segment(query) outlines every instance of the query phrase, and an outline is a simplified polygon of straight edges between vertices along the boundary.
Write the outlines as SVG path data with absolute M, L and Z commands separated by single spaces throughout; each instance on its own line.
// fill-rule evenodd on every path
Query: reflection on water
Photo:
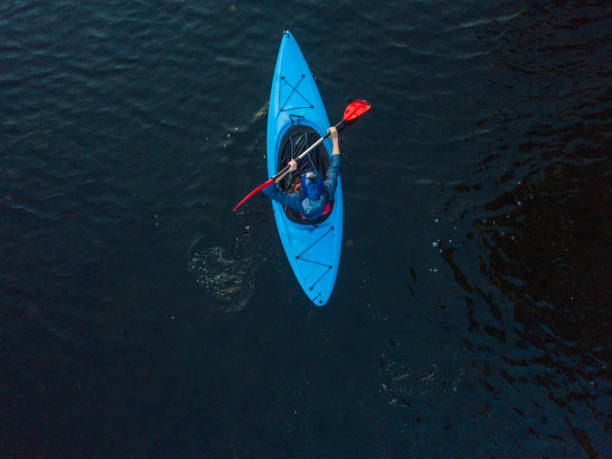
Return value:
M 204 238 L 194 244 L 190 250 L 187 269 L 201 288 L 215 300 L 207 303 L 210 309 L 221 312 L 232 313 L 241 311 L 247 304 L 253 293 L 255 286 L 255 278 L 252 257 L 245 253 L 245 239 L 252 240 L 248 236 L 250 227 L 247 227 L 245 232 L 236 238 L 233 250 L 227 250 L 220 246 L 201 247 L 205 242 Z
M 222 247 L 216 247 L 205 248 L 192 254 L 188 266 L 188 270 L 194 277 L 197 283 L 222 304 L 218 309 L 227 312 L 237 312 L 243 309 L 251 295 L 254 287 L 254 277 L 251 269 L 251 258 L 235 258 L 227 253 Z
M 39 2 L 24 0 L 0 5 L 5 64 L 0 73 L 0 131 L 6 144 L 0 156 L 0 303 L 0 377 L 8 426 L 0 432 L 0 450 L 8 456 L 269 456 L 300 454 L 317 457 L 445 457 L 451 444 L 455 455 L 483 457 L 612 457 L 611 229 L 612 215 L 611 112 L 612 12 L 609 0 L 539 2 L 403 2 L 372 2 L 370 9 L 349 1 L 340 9 L 318 9 L 281 1 L 271 5 L 188 2 L 167 2 L 172 8 L 146 8 L 145 2 L 116 2 L 111 11 L 99 2 Z M 284 255 L 267 198 L 255 197 L 235 215 L 230 210 L 241 196 L 264 179 L 267 100 L 280 32 L 291 28 L 314 70 L 332 122 L 350 98 L 371 97 L 377 110 L 342 135 L 346 238 L 333 302 L 316 312 L 306 303 Z
M 612 324 L 612 161 L 609 148 L 612 143 L 612 97 L 602 65 L 602 42 L 611 40 L 594 11 L 585 8 L 582 20 L 576 18 L 577 8 L 542 8 L 551 15 L 545 24 L 536 9 L 525 15 L 526 26 L 509 31 L 507 55 L 499 55 L 509 71 L 496 76 L 510 93 L 499 97 L 501 102 L 513 96 L 521 100 L 520 113 L 509 108 L 482 122 L 497 128 L 497 142 L 477 145 L 485 153 L 477 165 L 473 186 L 458 187 L 457 193 L 472 192 L 482 203 L 471 215 L 473 224 L 464 237 L 473 256 L 467 256 L 468 251 L 442 250 L 442 257 L 454 272 L 455 280 L 466 294 L 469 327 L 465 339 L 466 348 L 497 366 L 500 375 L 524 400 L 511 406 L 519 416 L 529 419 L 527 406 L 536 407 L 540 420 L 532 423 L 530 434 L 563 444 L 569 435 L 591 458 L 610 450 L 612 378 L 612 341 L 609 336 Z M 537 392 L 542 390 L 557 411 L 545 407 Z M 493 342 L 502 343 L 501 361 L 493 353 Z M 551 53 L 566 50 L 550 64 Z M 498 166 L 498 173 L 493 177 L 483 175 Z M 493 377 L 490 387 L 493 392 L 500 386 Z M 542 29 L 549 27 L 558 32 L 542 35 Z M 587 23 L 590 28 L 582 34 L 578 31 Z

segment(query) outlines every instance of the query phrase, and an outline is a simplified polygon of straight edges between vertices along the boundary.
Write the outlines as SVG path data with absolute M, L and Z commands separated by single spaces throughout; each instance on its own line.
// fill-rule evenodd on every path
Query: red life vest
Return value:
M 328 200 L 324 206 L 324 209 L 322 213 L 316 218 L 319 218 L 328 214 L 331 212 L 331 204 Z M 301 184 L 298 182 L 294 188 L 294 191 L 298 191 L 301 187 Z M 300 213 L 300 218 L 301 216 L 302 220 L 307 220 L 305 216 L 304 215 Z M 327 192 L 325 189 L 325 196 L 327 196 Z
M 330 202 L 326 202 L 324 209 L 320 216 L 316 218 L 319 218 L 328 214 L 331 210 L 331 204 Z M 300 218 L 301 216 L 302 220 L 306 220 L 306 217 L 302 214 L 300 212 Z

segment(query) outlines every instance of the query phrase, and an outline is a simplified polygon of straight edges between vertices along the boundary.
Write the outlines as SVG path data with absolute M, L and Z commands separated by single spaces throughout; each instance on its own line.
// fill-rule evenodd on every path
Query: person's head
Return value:
M 310 171 L 303 174 L 300 179 L 302 191 L 307 198 L 315 200 L 319 199 L 323 192 L 323 180 L 321 176 L 318 172 L 314 171 Z

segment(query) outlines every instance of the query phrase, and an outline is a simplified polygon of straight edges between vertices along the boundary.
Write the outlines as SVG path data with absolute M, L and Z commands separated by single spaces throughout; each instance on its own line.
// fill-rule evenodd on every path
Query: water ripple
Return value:
M 7 452 L 29 444 L 28 456 L 62 455 L 62 433 L 75 432 L 69 455 L 155 454 L 269 456 L 293 449 L 317 456 L 444 456 L 450 443 L 463 455 L 604 456 L 608 450 L 611 384 L 610 355 L 610 183 L 611 99 L 609 66 L 612 16 L 608 2 L 504 3 L 452 2 L 342 2 L 334 7 L 313 1 L 260 5 L 229 2 L 57 1 L 19 0 L 0 4 L 0 148 L 0 187 L 1 327 L 10 414 Z M 265 198 L 257 197 L 237 216 L 230 209 L 240 195 L 265 177 L 265 126 L 270 82 L 280 35 L 286 27 L 294 32 L 316 77 L 331 120 L 339 119 L 348 99 L 371 98 L 375 109 L 342 134 L 345 241 L 340 275 L 330 308 L 312 314 L 288 270 Z M 326 431 L 364 440 L 355 447 L 321 434 Z M 99 414 L 84 421 L 83 406 Z

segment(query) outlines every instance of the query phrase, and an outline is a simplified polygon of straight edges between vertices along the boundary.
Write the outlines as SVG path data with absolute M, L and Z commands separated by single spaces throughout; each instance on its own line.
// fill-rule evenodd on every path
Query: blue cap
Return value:
M 318 172 L 314 171 L 310 171 L 302 174 L 300 181 L 302 190 L 306 197 L 310 199 L 318 199 L 323 192 L 323 180 L 321 176 Z

